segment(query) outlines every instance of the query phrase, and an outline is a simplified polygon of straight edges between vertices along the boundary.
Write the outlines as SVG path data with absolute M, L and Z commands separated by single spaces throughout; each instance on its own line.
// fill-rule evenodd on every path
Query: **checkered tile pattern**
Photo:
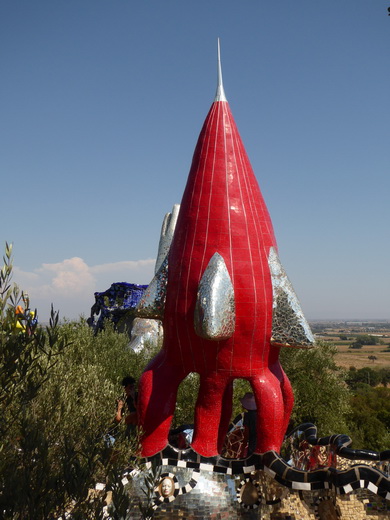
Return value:
M 332 468 L 321 468 L 310 471 L 299 470 L 289 465 L 280 455 L 273 451 L 260 454 L 253 454 L 249 458 L 240 460 L 226 459 L 220 456 L 207 458 L 200 455 L 191 449 L 180 450 L 168 445 L 163 451 L 147 459 L 147 468 L 153 461 L 163 466 L 175 466 L 193 470 L 193 476 L 190 482 L 184 487 L 175 489 L 175 497 L 180 494 L 189 493 L 196 485 L 200 470 L 231 475 L 244 475 L 240 485 L 241 487 L 250 480 L 250 474 L 256 470 L 263 470 L 279 483 L 293 491 L 312 491 L 326 489 L 331 489 L 340 495 L 352 493 L 357 489 L 366 489 L 386 500 L 390 500 L 390 478 L 380 471 L 368 465 L 360 464 L 344 470 L 339 470 Z M 379 453 L 368 450 L 350 450 L 351 439 L 345 435 L 333 435 L 328 437 L 317 439 L 316 435 L 317 431 L 316 427 L 311 424 L 299 426 L 300 431 L 304 432 L 305 438 L 311 445 L 333 445 L 337 454 L 350 459 L 385 461 L 390 459 L 390 450 Z

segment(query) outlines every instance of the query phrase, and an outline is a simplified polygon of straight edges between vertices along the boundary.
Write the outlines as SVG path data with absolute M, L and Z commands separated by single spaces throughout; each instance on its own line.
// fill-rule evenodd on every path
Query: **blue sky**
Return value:
M 389 0 L 330 0 L 321 3 L 310 0 L 234 0 L 161 1 L 137 2 L 129 0 L 1 0 L 0 5 L 0 190 L 0 240 L 14 243 L 15 280 L 28 293 L 42 320 L 47 320 L 51 303 L 67 319 L 89 314 L 94 291 L 103 291 L 116 281 L 148 283 L 152 277 L 162 219 L 182 195 L 198 134 L 214 97 L 216 85 L 216 41 L 220 37 L 225 92 L 273 220 L 280 256 L 308 319 L 390 318 L 390 234 L 389 229 L 390 159 L 390 31 Z

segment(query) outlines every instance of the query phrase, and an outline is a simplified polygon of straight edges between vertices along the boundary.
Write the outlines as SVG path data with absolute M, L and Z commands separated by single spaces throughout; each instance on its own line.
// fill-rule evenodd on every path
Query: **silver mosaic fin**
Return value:
M 163 319 L 164 315 L 167 282 L 168 278 L 168 257 L 166 257 L 161 266 L 144 293 L 135 310 L 136 317 L 139 317 L 153 319 Z
M 233 335 L 235 328 L 235 304 L 234 291 L 230 276 L 223 258 L 219 253 L 215 253 L 209 262 L 199 283 L 197 298 L 194 316 L 194 325 L 197 335 L 205 339 L 216 341 L 221 341 L 229 338 Z
M 173 237 L 175 229 L 180 208 L 180 204 L 175 204 L 173 207 L 172 212 L 165 215 L 162 225 L 160 236 L 158 251 L 155 267 L 155 274 L 157 273 L 161 266 L 164 260 L 168 255 L 170 247 Z
M 273 292 L 273 318 L 271 343 L 278 346 L 283 346 L 303 348 L 309 348 L 313 346 L 315 341 L 309 325 L 304 316 L 299 301 L 291 284 L 281 264 L 275 249 L 271 247 L 268 259 L 272 282 Z

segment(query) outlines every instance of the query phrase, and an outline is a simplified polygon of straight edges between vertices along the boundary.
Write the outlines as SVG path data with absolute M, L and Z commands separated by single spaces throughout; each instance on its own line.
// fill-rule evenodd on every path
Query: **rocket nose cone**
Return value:
M 218 80 L 216 93 L 214 101 L 227 101 L 224 90 L 222 76 L 221 58 L 220 53 L 220 41 L 218 37 Z

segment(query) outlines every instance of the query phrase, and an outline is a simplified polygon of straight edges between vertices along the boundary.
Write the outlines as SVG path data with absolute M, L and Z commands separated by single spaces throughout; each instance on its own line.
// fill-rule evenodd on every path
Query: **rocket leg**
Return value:
M 257 421 L 256 425 L 257 439 L 256 453 L 263 453 L 270 450 L 280 451 L 281 446 L 284 434 L 284 402 L 280 382 L 274 374 L 267 369 L 264 373 L 250 380 L 254 393 L 257 405 Z
M 233 381 L 226 386 L 224 394 L 222 400 L 222 404 L 221 417 L 218 436 L 218 453 L 221 453 L 226 437 L 231 419 L 232 413 L 233 389 Z
M 294 403 L 294 397 L 293 390 L 291 384 L 280 363 L 278 358 L 275 363 L 270 366 L 270 370 L 277 378 L 280 382 L 280 385 L 283 398 L 284 408 L 283 436 L 283 439 L 288 427 L 290 418 Z
M 229 394 L 226 390 L 229 380 L 225 377 L 221 377 L 221 374 L 215 372 L 206 376 L 201 375 L 200 388 L 195 410 L 195 419 L 194 438 L 192 444 L 193 449 L 198 453 L 206 457 L 214 456 L 218 454 L 218 450 L 220 426 L 220 420 L 222 412 L 222 402 L 225 396 L 227 398 Z M 228 412 L 227 409 L 224 416 L 225 423 Z
M 281 387 L 284 403 L 284 417 L 283 434 L 283 438 L 287 431 L 289 424 L 290 418 L 294 403 L 294 395 L 292 387 L 290 381 L 282 369 L 283 379 L 281 383 Z
M 148 456 L 152 455 L 166 447 L 168 440 L 168 434 L 175 408 L 178 387 L 180 383 L 186 375 L 175 366 L 166 361 L 164 354 L 161 352 L 150 364 L 140 378 L 139 388 L 138 411 L 139 424 L 142 434 L 142 456 Z

